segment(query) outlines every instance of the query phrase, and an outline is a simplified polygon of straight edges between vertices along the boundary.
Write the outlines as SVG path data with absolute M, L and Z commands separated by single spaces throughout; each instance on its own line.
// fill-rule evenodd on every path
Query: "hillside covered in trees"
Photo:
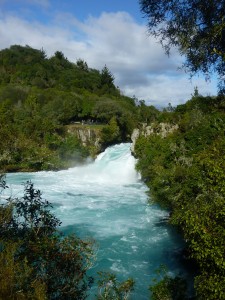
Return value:
M 55 170 L 71 166 L 81 161 L 90 155 L 95 155 L 98 150 L 91 147 L 83 147 L 81 142 L 76 136 L 69 134 L 66 125 L 80 122 L 100 125 L 100 139 L 102 148 L 114 143 L 129 140 L 133 129 L 142 118 L 144 114 L 147 119 L 151 110 L 157 113 L 156 109 L 147 107 L 147 116 L 144 103 L 138 103 L 134 99 L 122 95 L 120 91 L 114 84 L 114 77 L 105 65 L 101 71 L 89 68 L 86 62 L 80 59 L 75 63 L 69 62 L 62 52 L 57 51 L 54 56 L 47 58 L 44 51 L 33 49 L 28 46 L 24 47 L 16 45 L 0 51 L 0 121 L 1 125 L 0 132 L 0 167 L 1 171 L 36 170 Z
M 224 245 L 225 231 L 225 95 L 225 25 L 224 20 L 225 0 L 216 1 L 188 0 L 183 1 L 139 0 L 140 8 L 147 22 L 148 33 L 159 41 L 167 55 L 175 48 L 184 59 L 181 67 L 191 76 L 201 73 L 208 79 L 215 76 L 217 80 L 219 95 L 215 97 L 202 97 L 196 88 L 192 99 L 185 104 L 170 109 L 170 114 L 166 117 L 168 124 L 177 124 L 177 130 L 165 136 L 161 136 L 159 123 L 151 124 L 152 134 L 148 137 L 141 136 L 136 144 L 136 154 L 139 159 L 137 168 L 141 171 L 144 179 L 149 186 L 152 199 L 167 208 L 170 213 L 170 222 L 178 227 L 183 233 L 187 246 L 187 256 L 193 258 L 197 265 L 197 275 L 195 279 L 196 299 L 219 300 L 225 299 L 225 249 Z M 158 286 L 162 291 L 162 284 Z M 163 299 L 176 299 L 167 297 Z
M 135 152 L 138 159 L 137 168 L 141 173 L 143 178 L 150 189 L 150 197 L 151 201 L 158 203 L 170 212 L 170 223 L 176 226 L 182 233 L 186 242 L 185 256 L 192 259 L 189 264 L 194 264 L 197 273 L 195 279 L 196 299 L 219 300 L 225 299 L 225 249 L 224 245 L 225 235 L 225 96 L 207 97 L 200 96 L 196 88 L 192 99 L 183 104 L 162 113 L 158 121 L 151 124 L 152 133 L 148 136 L 140 135 L 135 146 Z M 176 130 L 163 136 L 161 130 L 162 121 L 172 126 L 176 125 Z M 157 294 L 163 293 L 163 286 L 161 282 L 156 290 Z M 166 299 L 179 299 L 177 298 L 162 298 Z M 166 287 L 167 281 L 163 282 Z M 157 297 L 153 299 L 163 299 Z

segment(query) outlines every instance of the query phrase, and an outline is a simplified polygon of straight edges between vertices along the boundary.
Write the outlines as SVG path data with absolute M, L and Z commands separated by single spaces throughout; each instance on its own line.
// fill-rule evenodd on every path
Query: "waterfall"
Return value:
M 180 245 L 180 239 L 166 226 L 158 223 L 167 213 L 156 206 L 148 204 L 147 189 L 135 169 L 135 160 L 130 151 L 130 144 L 120 144 L 108 148 L 92 162 L 82 166 L 56 172 L 17 173 L 7 174 L 7 183 L 11 188 L 7 191 L 14 196 L 22 195 L 23 190 L 22 183 L 28 180 L 32 181 L 36 189 L 41 189 L 43 197 L 53 204 L 53 212 L 62 222 L 61 230 L 65 233 L 74 233 L 82 238 L 91 237 L 95 239 L 99 249 L 96 254 L 96 261 L 89 273 L 95 277 L 98 271 L 105 271 L 114 272 L 121 281 L 131 276 L 136 282 L 135 291 L 132 297 L 139 300 L 149 299 L 148 287 L 155 276 L 155 271 L 162 263 L 168 266 L 170 273 L 184 272 L 176 258 L 176 250 Z M 90 299 L 95 299 L 96 286 L 90 291 Z

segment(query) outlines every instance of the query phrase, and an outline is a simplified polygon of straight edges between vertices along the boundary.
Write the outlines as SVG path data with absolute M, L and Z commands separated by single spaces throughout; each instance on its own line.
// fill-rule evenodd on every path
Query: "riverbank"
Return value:
M 184 105 L 180 105 L 167 115 L 171 125 L 178 124 L 178 129 L 164 137 L 154 132 L 148 136 L 140 135 L 136 142 L 134 150 L 138 160 L 137 169 L 141 174 L 143 179 L 148 186 L 151 199 L 170 211 L 170 222 L 181 230 L 186 242 L 186 252 L 189 258 L 194 259 L 198 267 L 199 272 L 195 278 L 195 289 L 198 299 L 225 299 L 225 269 L 224 260 L 225 256 L 224 243 L 225 229 L 224 225 L 225 205 L 225 170 L 224 166 L 225 154 L 225 141 L 224 137 L 225 127 L 225 97 L 203 97 L 198 95 L 194 97 Z
M 160 275 L 155 272 L 162 264 L 167 265 L 169 273 L 175 275 L 186 272 L 180 261 L 178 252 L 182 247 L 183 243 L 179 235 L 165 224 L 159 224 L 167 215 L 166 211 L 161 209 L 156 205 L 148 204 L 147 187 L 141 180 L 135 169 L 136 160 L 130 153 L 130 144 L 120 144 L 109 147 L 103 152 L 90 164 L 56 172 L 50 171 L 44 171 L 35 173 L 23 173 L 7 174 L 7 183 L 10 187 L 10 192 L 20 197 L 22 190 L 22 183 L 31 180 L 36 188 L 40 189 L 44 198 L 54 205 L 51 211 L 62 222 L 61 229 L 66 235 L 74 233 L 82 238 L 90 237 L 96 241 L 96 260 L 93 266 L 88 272 L 89 276 L 94 276 L 96 280 L 94 285 L 90 292 L 90 299 L 96 299 L 98 271 L 106 271 L 114 273 L 120 282 L 131 276 L 135 281 L 135 289 L 130 299 L 135 299 L 145 300 L 149 299 L 149 285 L 154 284 L 154 278 L 160 279 Z

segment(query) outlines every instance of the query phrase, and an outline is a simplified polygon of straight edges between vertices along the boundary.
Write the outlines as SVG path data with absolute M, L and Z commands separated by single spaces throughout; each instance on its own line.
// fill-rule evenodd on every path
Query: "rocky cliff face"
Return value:
M 135 152 L 134 150 L 136 141 L 141 134 L 141 133 L 140 129 L 136 128 L 135 128 L 132 133 L 131 138 L 132 143 L 131 146 L 131 152 L 134 156 Z
M 98 128 L 90 126 L 88 126 L 80 124 L 73 124 L 67 126 L 67 132 L 71 134 L 76 135 L 78 139 L 82 141 L 83 146 L 87 147 L 91 147 L 93 150 L 93 154 L 95 154 L 101 151 L 102 150 L 101 139 L 100 140 L 101 129 L 100 127 Z
M 153 134 L 159 135 L 163 138 L 165 138 L 168 134 L 172 133 L 178 129 L 178 125 L 177 124 L 163 123 L 153 123 L 150 125 L 145 124 L 147 123 L 143 123 L 141 127 L 139 128 L 134 129 L 132 134 L 131 137 L 132 142 L 131 149 L 132 153 L 135 154 L 135 151 L 134 151 L 136 140 L 137 140 L 139 136 L 143 135 L 146 137 Z

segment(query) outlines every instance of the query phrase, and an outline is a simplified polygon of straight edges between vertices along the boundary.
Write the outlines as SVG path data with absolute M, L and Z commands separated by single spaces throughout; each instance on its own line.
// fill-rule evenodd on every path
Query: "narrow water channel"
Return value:
M 160 221 L 166 216 L 166 212 L 155 206 L 148 204 L 147 188 L 135 170 L 135 160 L 130 151 L 130 144 L 121 144 L 107 148 L 105 152 L 100 154 L 95 161 L 86 165 L 56 172 L 17 173 L 7 174 L 7 183 L 10 187 L 10 193 L 14 196 L 20 195 L 23 190 L 22 183 L 31 180 L 36 188 L 41 190 L 43 197 L 52 203 L 55 215 L 62 221 L 61 229 L 66 233 L 74 233 L 82 237 L 91 237 L 95 239 L 97 247 L 96 260 L 90 272 L 94 277 L 98 271 L 107 271 L 114 272 L 121 281 L 131 276 L 135 281 L 135 291 L 131 298 L 140 300 L 149 299 L 148 286 L 156 276 L 155 271 L 162 264 L 166 265 L 171 274 L 184 273 L 177 254 L 182 242 L 175 232 Z M 90 299 L 95 299 L 96 286 L 91 291 Z

